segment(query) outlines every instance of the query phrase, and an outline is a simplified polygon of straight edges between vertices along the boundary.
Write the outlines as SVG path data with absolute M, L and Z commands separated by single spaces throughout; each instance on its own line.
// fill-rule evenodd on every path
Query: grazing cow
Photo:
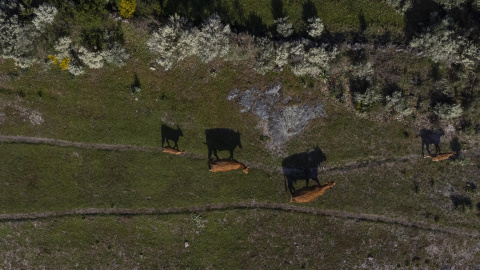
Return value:
M 327 159 L 324 154 L 317 145 L 313 150 L 314 151 L 309 151 L 292 155 L 284 159 L 282 162 L 285 184 L 285 190 L 289 190 L 292 194 L 295 190 L 294 185 L 298 180 L 306 180 L 306 187 L 310 179 L 312 179 L 318 183 L 316 184 L 320 184 L 317 176 L 318 174 L 318 166 Z
M 174 149 L 168 146 L 167 146 L 162 149 L 162 152 L 171 154 L 178 155 L 185 153 L 185 150 L 182 150 Z
M 232 170 L 241 169 L 242 169 L 245 174 L 248 174 L 248 167 L 245 165 L 235 160 L 231 159 L 221 159 L 217 160 L 212 161 L 211 159 L 208 163 L 211 172 L 224 172 Z
M 220 159 L 217 154 L 217 151 L 227 150 L 231 153 L 229 159 L 233 159 L 233 152 L 237 146 L 240 148 L 242 148 L 240 137 L 240 133 L 235 131 L 231 129 L 219 128 L 214 129 L 209 129 L 205 130 L 206 140 L 206 144 L 208 148 L 208 157 L 211 161 L 212 151 L 216 159 Z
M 183 136 L 182 130 L 180 129 L 178 125 L 177 124 L 177 129 L 174 129 L 165 125 L 162 124 L 161 126 L 162 146 L 162 148 L 166 139 L 168 146 L 170 146 L 169 141 L 170 140 L 174 142 L 175 144 L 173 148 L 174 149 L 178 149 L 178 141 L 180 136 L 184 137 Z
M 317 198 L 317 197 L 322 195 L 324 194 L 326 189 L 333 187 L 336 183 L 332 181 L 328 182 L 323 185 L 318 185 L 307 187 L 302 188 L 297 190 L 292 194 L 292 199 L 291 197 L 290 203 L 294 202 L 297 203 L 303 203 L 310 202 Z
M 436 154 L 440 153 L 440 145 L 439 147 L 440 141 L 440 137 L 444 135 L 444 131 L 441 129 L 435 130 L 437 131 L 422 129 L 419 134 L 421 138 L 422 142 L 422 156 L 424 156 L 424 146 L 426 146 L 427 152 L 431 155 L 432 155 L 429 148 L 429 145 L 432 144 L 435 146 Z
M 450 159 L 450 157 L 455 156 L 456 152 L 454 151 L 451 153 L 441 154 L 437 154 L 429 156 L 424 156 L 424 158 L 431 158 L 433 162 L 434 161 L 440 161 Z

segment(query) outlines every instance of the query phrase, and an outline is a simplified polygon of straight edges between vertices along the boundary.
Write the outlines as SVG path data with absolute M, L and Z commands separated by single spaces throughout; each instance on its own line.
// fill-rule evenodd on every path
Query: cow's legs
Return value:
M 214 155 L 218 161 L 220 158 L 218 157 L 217 150 L 218 149 L 214 149 L 213 151 Z
M 432 155 L 429 148 L 429 144 L 426 144 L 426 149 L 429 155 L 431 156 Z
M 435 144 L 436 154 L 439 154 L 440 153 L 440 149 L 439 144 Z
M 162 148 L 163 148 L 165 140 L 165 137 L 162 136 Z
M 208 150 L 208 159 L 211 160 L 212 160 L 212 150 L 210 147 Z
M 177 142 L 179 141 L 173 141 L 175 142 L 174 149 L 179 149 L 178 144 Z
M 230 150 L 230 155 L 229 159 L 233 159 L 233 150 Z

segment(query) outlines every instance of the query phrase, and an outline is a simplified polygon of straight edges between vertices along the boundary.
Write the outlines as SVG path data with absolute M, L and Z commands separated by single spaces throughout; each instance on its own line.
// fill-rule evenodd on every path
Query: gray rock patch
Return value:
M 287 106 L 293 97 L 282 97 L 282 85 L 275 85 L 263 92 L 255 88 L 243 91 L 236 89 L 232 90 L 227 97 L 228 100 L 236 102 L 243 107 L 240 112 L 251 112 L 260 118 L 261 120 L 258 126 L 263 132 L 263 136 L 268 136 L 270 140 L 267 143 L 267 148 L 273 151 L 281 151 L 285 142 L 295 136 L 300 134 L 305 128 L 310 120 L 325 116 L 323 104 L 294 104 Z

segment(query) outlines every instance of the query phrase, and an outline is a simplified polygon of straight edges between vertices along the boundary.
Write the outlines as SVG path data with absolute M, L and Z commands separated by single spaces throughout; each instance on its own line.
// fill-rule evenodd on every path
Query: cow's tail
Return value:
M 286 192 L 288 188 L 287 184 L 288 186 L 287 181 L 288 181 L 285 172 L 283 175 L 284 177 L 285 190 Z

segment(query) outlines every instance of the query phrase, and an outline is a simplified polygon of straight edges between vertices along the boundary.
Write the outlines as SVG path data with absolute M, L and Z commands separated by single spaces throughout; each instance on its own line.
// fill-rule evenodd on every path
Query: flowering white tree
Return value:
M 45 3 L 36 8 L 35 7 L 33 12 L 35 16 L 32 21 L 32 22 L 36 28 L 36 29 L 41 31 L 44 30 L 46 24 L 52 24 L 54 20 L 57 13 L 57 9 L 55 7 Z
M 315 38 L 320 37 L 324 30 L 324 26 L 320 18 L 316 17 L 315 17 L 308 19 L 308 21 L 309 23 L 307 32 L 311 37 Z
M 429 32 L 426 33 L 412 40 L 410 44 L 411 47 L 420 49 L 424 51 L 426 55 L 436 62 L 458 63 L 463 64 L 467 67 L 470 68 L 480 63 L 480 49 L 466 38 L 457 34 L 454 30 L 454 26 L 447 18 Z
M 157 55 L 156 62 L 162 66 L 167 70 L 171 68 L 175 64 L 191 54 L 191 46 L 192 42 L 193 36 L 188 26 L 187 20 L 181 17 L 177 13 L 169 18 L 169 22 L 165 26 L 161 27 L 155 32 L 152 34 L 151 38 L 147 41 L 147 45 L 151 52 Z
M 230 47 L 230 42 L 229 35 L 231 31 L 229 26 L 222 24 L 219 16 L 214 14 L 202 24 L 200 29 L 195 27 L 191 27 L 187 20 L 176 15 L 170 17 L 169 22 L 152 34 L 151 38 L 147 41 L 147 45 L 151 52 L 157 55 L 156 62 L 168 70 L 175 64 L 187 57 L 191 55 L 196 55 L 204 62 L 208 62 L 217 57 L 222 57 L 226 55 Z
M 222 57 L 226 55 L 229 51 L 230 45 L 229 35 L 231 32 L 229 25 L 223 25 L 220 18 L 216 13 L 207 19 L 202 25 L 200 30 L 194 30 L 194 37 L 193 53 L 199 57 L 203 62 L 208 62 L 212 60 L 217 57 Z
M 278 34 L 283 37 L 288 37 L 293 34 L 293 25 L 288 21 L 288 17 L 283 17 L 285 18 L 280 18 L 275 20 L 274 22 L 276 25 L 276 29 Z
M 22 24 L 19 20 L 17 15 L 15 15 L 8 17 L 6 13 L 0 8 L 0 56 L 7 59 L 13 59 L 16 65 L 22 68 L 27 68 L 34 64 L 36 60 L 33 56 L 33 52 L 35 48 L 35 40 L 39 37 L 39 33 L 31 23 Z

